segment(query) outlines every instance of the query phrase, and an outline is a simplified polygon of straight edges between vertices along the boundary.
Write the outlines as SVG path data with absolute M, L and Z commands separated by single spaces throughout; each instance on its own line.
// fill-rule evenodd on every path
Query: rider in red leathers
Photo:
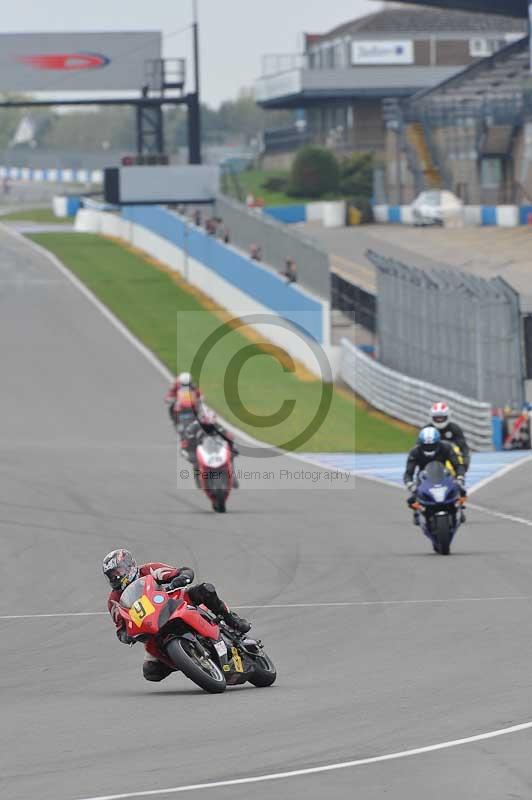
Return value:
M 208 582 L 190 586 L 194 579 L 194 571 L 187 567 L 174 567 L 158 562 L 151 562 L 138 566 L 131 553 L 123 548 L 109 553 L 103 560 L 103 572 L 109 581 L 112 590 L 108 599 L 108 609 L 115 623 L 117 637 L 122 643 L 131 644 L 133 640 L 128 636 L 123 619 L 117 609 L 122 592 L 134 581 L 141 577 L 152 576 L 158 584 L 171 585 L 167 588 L 175 589 L 187 587 L 187 596 L 192 604 L 205 606 L 224 621 L 230 628 L 239 633 L 247 633 L 251 626 L 247 621 L 229 610 L 228 606 L 220 599 L 214 586 Z M 169 667 L 158 660 L 146 651 L 143 667 L 143 676 L 150 681 L 160 681 L 167 677 L 172 671 Z
M 189 424 L 183 433 L 182 447 L 182 451 L 186 458 L 196 466 L 196 448 L 202 441 L 205 436 L 210 436 L 217 435 L 224 439 L 230 447 L 233 471 L 233 488 L 239 489 L 239 482 L 237 476 L 234 470 L 234 459 L 239 453 L 234 441 L 233 434 L 220 424 L 215 413 L 209 408 L 204 405 L 201 411 L 193 422 Z
M 184 372 L 178 375 L 165 395 L 165 401 L 168 405 L 168 409 L 171 420 L 176 425 L 178 424 L 180 411 L 187 409 L 199 410 L 203 399 L 203 394 L 199 388 L 193 381 L 190 373 Z

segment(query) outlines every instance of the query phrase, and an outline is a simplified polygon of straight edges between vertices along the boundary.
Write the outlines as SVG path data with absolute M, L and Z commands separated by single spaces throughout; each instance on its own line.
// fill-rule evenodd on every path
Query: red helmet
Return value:
M 440 430 L 446 427 L 449 421 L 450 414 L 450 410 L 446 402 L 437 402 L 432 405 L 430 414 L 433 425 Z
M 137 564 L 130 551 L 123 549 L 117 549 L 109 553 L 103 560 L 103 573 L 107 578 L 113 590 L 118 590 L 122 591 L 139 576 L 139 569 Z

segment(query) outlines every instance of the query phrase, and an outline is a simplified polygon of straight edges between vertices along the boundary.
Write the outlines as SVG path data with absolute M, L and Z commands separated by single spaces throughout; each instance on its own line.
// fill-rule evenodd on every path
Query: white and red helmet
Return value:
M 446 402 L 437 402 L 432 405 L 430 414 L 433 425 L 440 430 L 444 429 L 448 425 L 450 414 L 450 410 Z
M 200 413 L 198 417 L 200 424 L 204 431 L 210 433 L 216 428 L 217 422 L 217 416 L 215 412 L 207 406 L 203 406 Z

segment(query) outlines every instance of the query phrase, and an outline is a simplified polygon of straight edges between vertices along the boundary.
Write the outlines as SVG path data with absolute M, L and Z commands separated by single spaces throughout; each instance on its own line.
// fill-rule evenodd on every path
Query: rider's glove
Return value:
M 116 632 L 117 637 L 121 643 L 130 645 L 134 643 L 135 639 L 129 636 L 125 628 L 121 626 Z
M 416 488 L 416 482 L 412 480 L 408 481 L 405 484 L 406 487 L 409 492 L 413 493 Z
M 465 486 L 465 476 L 461 475 L 458 475 L 456 479 L 459 486 L 460 490 L 461 497 L 466 497 L 467 493 Z
M 193 579 L 189 574 L 182 574 L 174 578 L 170 583 L 168 588 L 171 590 L 179 588 L 183 588 L 191 584 Z

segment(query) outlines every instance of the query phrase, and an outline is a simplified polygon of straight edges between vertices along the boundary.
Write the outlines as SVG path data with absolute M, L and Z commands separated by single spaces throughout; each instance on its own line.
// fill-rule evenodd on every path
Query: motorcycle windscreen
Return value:
M 119 603 L 123 608 L 129 609 L 133 607 L 134 603 L 140 599 L 144 595 L 145 589 L 145 578 L 139 578 L 128 586 L 121 595 Z
M 448 477 L 448 473 L 443 464 L 438 461 L 433 461 L 427 465 L 424 471 L 427 480 L 428 480 L 435 485 L 440 485 L 444 483 Z

